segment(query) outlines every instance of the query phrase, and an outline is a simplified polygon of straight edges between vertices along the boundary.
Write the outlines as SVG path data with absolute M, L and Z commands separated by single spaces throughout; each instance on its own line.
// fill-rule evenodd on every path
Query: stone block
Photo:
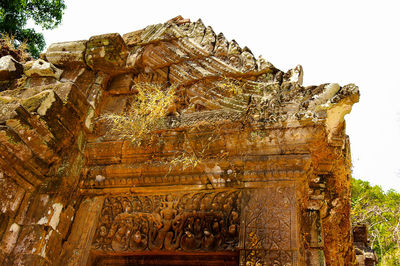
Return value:
M 51 199 L 49 195 L 45 194 L 38 194 L 32 198 L 25 218 L 24 224 L 29 225 L 38 225 L 49 226 L 53 230 L 60 232 L 58 227 L 62 218 L 63 204 Z M 62 230 L 66 230 L 63 227 Z
M 15 119 L 19 120 L 24 121 L 32 127 L 35 131 L 43 140 L 49 147 L 55 150 L 56 148 L 56 143 L 55 139 L 53 135 L 47 126 L 44 122 L 45 121 L 40 120 L 38 116 L 34 114 L 32 114 L 22 106 L 20 105 L 18 107 L 15 111 L 18 115 Z
M 88 69 L 84 69 L 76 78 L 74 82 L 74 83 L 81 91 L 85 96 L 87 96 L 89 89 L 94 83 L 96 79 L 96 76 L 94 72 Z
M 69 68 L 65 69 L 64 67 L 64 70 L 60 78 L 60 81 L 63 82 L 75 82 L 78 76 L 87 71 L 93 72 L 89 70 L 87 70 L 83 67 L 75 67 L 73 68 Z
M 24 265 L 46 266 L 52 265 L 46 259 L 38 255 L 34 254 L 24 254 L 22 255 L 15 255 L 9 258 L 7 258 L 7 260 L 5 263 L 5 265 L 13 265 L 17 266 Z
M 321 234 L 321 226 L 319 212 L 313 210 L 309 210 L 305 213 L 304 218 L 304 222 L 302 227 L 305 234 L 304 240 L 306 241 L 306 245 L 309 247 L 314 248 L 320 248 L 323 246 Z
M 7 55 L 0 58 L 0 81 L 10 80 L 20 78 L 23 72 L 23 68 L 21 64 L 14 59 L 11 55 Z
M 16 117 L 15 119 L 10 119 L 6 121 L 6 125 L 16 132 L 23 142 L 27 144 L 35 155 L 45 162 L 49 164 L 57 159 L 57 156 L 54 151 L 49 145 L 43 137 L 37 133 L 36 129 L 29 125 L 25 120 L 20 117 Z
M 30 192 L 26 192 L 26 193 L 19 207 L 17 215 L 15 218 L 15 223 L 19 224 L 23 224 L 26 218 L 26 215 L 29 208 L 31 202 L 31 198 L 32 194 Z
M 86 156 L 87 156 L 89 165 L 102 164 L 112 164 L 121 162 L 122 151 L 122 147 L 123 141 L 114 141 L 112 142 L 90 143 L 87 144 Z
M 8 156 L 1 156 L 0 161 L 0 166 L 5 174 L 13 179 L 20 186 L 25 190 L 30 192 L 34 190 L 34 186 L 39 185 L 40 181 L 37 176 L 32 173 L 29 169 L 25 169 L 22 165 L 23 165 L 22 161 L 20 160 L 5 148 L 4 146 L 0 145 L 0 153 L 6 153 Z
M 48 223 L 51 218 L 52 209 L 51 207 L 52 201 L 51 203 L 50 195 L 46 194 L 40 194 L 33 196 L 30 200 L 29 206 L 25 217 L 24 224 L 30 225 L 35 224 L 48 225 Z
M 14 117 L 16 114 L 16 110 L 20 104 L 16 101 L 11 100 L 10 102 L 5 102 L 8 99 L 4 97 L 1 97 L 0 100 L 3 102 L 0 106 L 0 121 L 3 122 L 9 119 Z M 1 100 L 6 100 L 4 101 Z
M 58 170 L 57 175 L 62 178 L 64 178 L 65 182 L 69 187 L 68 189 L 75 187 L 78 182 L 78 181 L 82 167 L 86 164 L 86 160 L 83 154 L 76 149 L 74 149 L 74 151 L 69 155 L 67 160 L 64 161 L 62 165 Z
M 128 53 L 126 45 L 124 41 L 121 36 L 117 32 L 112 34 L 106 34 L 102 35 L 94 36 L 90 38 L 87 44 L 87 48 L 85 57 L 87 65 L 94 70 L 102 71 L 108 73 L 116 73 L 122 70 L 125 66 Z
M 67 236 L 68 231 L 72 222 L 74 218 L 75 210 L 72 206 L 69 205 L 68 207 L 64 209 L 60 216 L 60 220 L 57 229 L 63 239 L 65 239 Z
M 56 231 L 52 230 L 50 230 L 48 234 L 47 234 L 45 238 L 45 242 L 41 252 L 42 256 L 43 255 L 50 261 L 54 261 L 57 259 L 61 252 L 62 244 L 62 238 L 60 234 Z
M 74 117 L 74 113 L 69 110 L 65 107 L 63 102 L 58 95 L 54 90 L 48 89 L 50 90 L 45 90 L 29 98 L 25 99 L 22 103 L 24 108 L 31 112 L 35 112 L 40 115 L 42 119 L 46 122 L 48 128 L 54 136 L 58 143 L 59 144 L 65 143 L 69 143 L 72 139 L 71 134 L 77 126 L 77 121 L 79 118 Z
M 361 224 L 353 227 L 353 234 L 354 242 L 368 243 L 368 228 L 366 224 Z
M 135 91 L 132 91 L 133 78 L 132 74 L 123 74 L 118 76 L 117 76 L 112 80 L 108 90 L 107 89 L 107 93 L 120 95 L 121 94 L 131 94 Z
M 87 40 L 81 40 L 79 41 L 64 42 L 56 43 L 50 45 L 46 52 L 46 59 L 53 64 L 59 66 L 70 66 L 85 65 L 84 59 L 85 55 L 86 46 Z
M 128 46 L 132 46 L 136 45 L 140 43 L 142 38 L 141 37 L 144 30 L 143 29 L 132 32 L 128 33 L 127 33 L 122 36 L 125 42 Z
M 9 163 L 13 162 L 13 164 L 8 165 L 13 168 L 23 175 L 25 179 L 33 178 L 29 181 L 37 184 L 37 180 L 45 178 L 43 175 L 47 170 L 48 165 L 42 161 L 36 156 L 33 154 L 31 149 L 21 139 L 13 130 L 6 126 L 2 126 L 0 133 L 0 141 L 1 145 L 0 150 L 8 152 L 2 156 L 2 159 L 8 160 Z M 21 173 L 27 174 L 29 172 L 27 176 L 25 176 Z M 14 176 L 13 174 L 8 176 Z
M 43 239 L 45 239 L 48 233 L 43 225 L 26 225 L 21 227 L 21 231 L 18 238 L 18 241 L 14 248 L 13 253 L 16 255 L 29 254 L 33 254 L 40 255 L 45 258 L 45 254 L 41 254 L 43 246 Z
M 61 253 L 62 239 L 59 233 L 51 229 L 42 226 L 34 225 L 36 226 L 30 225 L 32 226 L 25 226 L 22 230 L 17 245 L 16 245 L 13 253 L 14 259 L 13 258 L 14 263 L 17 262 L 16 265 L 54 265 L 52 262 L 56 260 Z
M 26 86 L 31 87 L 45 86 L 57 83 L 57 79 L 54 77 L 47 77 L 31 76 L 33 77 L 29 77 L 26 81 Z
M 15 214 L 17 211 L 20 205 L 25 193 L 23 189 L 16 184 L 12 179 L 6 176 L 5 176 L 3 172 L 0 172 L 0 191 L 4 191 L 3 192 L 0 196 L 0 211 L 3 213 L 8 213 Z
M 102 88 L 101 86 L 97 84 L 93 84 L 89 90 L 88 93 L 87 99 L 90 104 L 95 108 L 97 107 L 100 100 L 103 94 Z
M 72 107 L 76 113 L 80 116 L 86 115 L 86 113 L 89 107 L 89 104 L 84 95 L 73 83 L 65 83 L 54 87 L 54 90 L 66 105 Z
M 22 100 L 22 104 L 24 108 L 31 112 L 35 112 L 42 116 L 45 116 L 48 110 L 56 107 L 61 108 L 62 104 L 61 100 L 59 100 L 59 97 L 55 97 L 55 94 L 53 90 L 49 89 L 47 90 L 43 90 L 43 91 L 28 98 Z
M 24 66 L 24 72 L 26 76 L 31 77 L 37 76 L 44 77 L 55 77 L 57 80 L 60 79 L 61 73 L 62 75 L 62 70 L 61 70 L 57 68 L 52 64 L 41 59 L 37 59 L 39 60 L 31 61 L 27 62 Z
M 68 242 L 76 245 L 81 248 L 82 248 L 89 244 L 90 245 L 96 229 L 95 226 L 99 218 L 104 199 L 100 197 L 96 197 L 91 199 L 87 199 L 82 202 L 76 214 L 71 232 L 71 234 L 68 239 Z
M 61 249 L 61 241 L 62 239 L 60 234 L 54 230 L 42 225 L 25 225 L 22 229 L 18 239 L 18 242 L 13 251 L 14 255 L 21 257 L 22 254 L 33 254 L 47 259 L 52 260 L 60 253 Z
M 64 243 L 63 248 L 63 253 L 60 259 L 60 265 L 85 265 L 89 256 L 92 240 L 94 236 L 96 228 L 95 228 L 99 218 L 103 204 L 104 199 L 101 197 L 90 198 L 86 198 L 80 205 L 75 217 L 74 222 L 72 226 L 71 233 L 68 238 L 67 242 Z
M 13 249 L 16 243 L 19 236 L 21 230 L 21 226 L 13 222 L 4 234 L 2 239 L 0 248 L 2 252 L 6 253 L 4 254 L 9 254 Z

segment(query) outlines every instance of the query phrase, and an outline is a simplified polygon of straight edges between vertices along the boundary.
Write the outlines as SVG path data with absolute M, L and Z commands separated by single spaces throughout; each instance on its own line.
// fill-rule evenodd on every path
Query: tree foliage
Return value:
M 394 190 L 390 190 L 385 193 L 379 186 L 371 186 L 368 182 L 355 179 L 352 179 L 351 198 L 352 223 L 367 223 L 369 230 L 369 238 L 373 248 L 377 254 L 379 261 L 379 265 L 400 265 L 400 194 Z
M 34 57 L 38 57 L 40 53 L 45 47 L 45 42 L 43 34 L 37 32 L 31 28 L 26 28 L 27 21 L 31 19 L 43 29 L 52 29 L 61 23 L 63 12 L 65 8 L 64 0 L 0 0 L 0 33 L 15 37 L 16 45 L 26 42 L 29 51 Z

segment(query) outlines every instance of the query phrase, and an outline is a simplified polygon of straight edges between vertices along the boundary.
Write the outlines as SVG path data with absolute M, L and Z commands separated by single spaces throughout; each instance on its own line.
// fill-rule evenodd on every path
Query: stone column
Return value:
M 59 265 L 86 265 L 90 254 L 92 240 L 95 234 L 96 226 L 104 201 L 103 197 L 96 197 L 92 198 L 87 198 L 81 203 L 76 215 L 74 223 L 72 226 L 71 233 L 67 240 L 64 244 L 63 248 L 63 252 L 61 256 Z

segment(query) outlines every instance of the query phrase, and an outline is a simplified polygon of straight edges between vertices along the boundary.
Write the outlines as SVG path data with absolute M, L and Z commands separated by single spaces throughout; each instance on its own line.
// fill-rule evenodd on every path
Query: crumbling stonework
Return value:
M 371 249 L 371 245 L 368 239 L 368 228 L 366 224 L 358 224 L 353 227 L 353 236 L 357 262 L 358 262 L 360 266 L 373 266 L 377 264 L 378 260 L 374 250 Z
M 333 83 L 306 87 L 302 85 L 303 70 L 300 65 L 284 73 L 262 58 L 255 59 L 248 47 L 243 48 L 207 27 L 201 21 L 193 22 L 178 17 L 166 23 L 153 25 L 125 35 L 109 34 L 92 37 L 88 40 L 52 44 L 41 59 L 21 64 L 6 58 L 1 61 L 22 65 L 19 72 L 2 64 L 0 103 L 0 188 L 1 192 L 0 237 L 0 263 L 7 265 L 122 265 L 130 263 L 178 263 L 189 260 L 205 263 L 241 265 L 356 265 L 350 221 L 350 152 L 344 117 L 359 98 L 358 88 L 351 84 L 342 87 Z M 139 146 L 121 138 L 99 118 L 106 113 L 123 114 L 137 97 L 136 84 L 145 84 L 176 87 L 176 98 L 162 126 L 149 134 L 149 138 Z M 171 163 L 177 154 L 194 153 L 201 161 L 189 167 Z

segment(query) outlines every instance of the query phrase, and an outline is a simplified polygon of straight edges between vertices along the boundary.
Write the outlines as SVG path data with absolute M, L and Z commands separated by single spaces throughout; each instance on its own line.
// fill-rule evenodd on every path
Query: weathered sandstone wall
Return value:
M 87 40 L 52 44 L 41 59 L 20 64 L 10 56 L 0 58 L 0 198 L 0 265 L 74 265 L 119 263 L 121 257 L 156 254 L 173 256 L 196 255 L 237 256 L 241 265 L 352 265 L 355 261 L 350 219 L 350 151 L 344 118 L 359 97 L 358 87 L 351 84 L 342 87 L 335 83 L 304 87 L 302 83 L 303 69 L 299 66 L 284 73 L 262 58 L 255 59 L 250 50 L 226 39 L 199 21 L 193 22 L 178 17 L 166 23 L 148 26 L 144 29 L 123 35 L 109 34 L 94 36 Z M 137 99 L 137 84 L 153 84 L 176 88 L 176 97 L 162 126 L 150 134 L 141 147 L 119 137 L 100 117 L 108 113 L 123 114 Z M 171 163 L 177 155 L 196 155 L 198 163 L 187 166 Z

